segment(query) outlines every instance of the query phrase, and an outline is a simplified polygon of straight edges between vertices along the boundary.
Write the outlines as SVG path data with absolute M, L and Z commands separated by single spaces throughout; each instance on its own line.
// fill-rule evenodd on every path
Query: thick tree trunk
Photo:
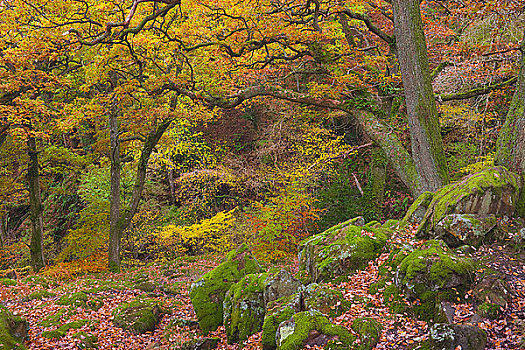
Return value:
M 506 167 L 510 170 L 519 174 L 524 178 L 525 176 L 525 30 L 521 48 L 522 55 L 521 60 L 521 65 L 516 89 L 504 124 L 498 136 L 495 163 L 497 165 L 502 165 Z M 525 182 L 522 187 L 520 199 L 517 208 L 517 214 L 525 218 Z
M 420 0 L 393 0 L 394 18 L 394 24 L 398 58 L 402 75 L 412 147 L 412 154 L 417 172 L 421 182 L 418 192 L 429 191 L 435 191 L 449 182 L 448 172 L 435 100 L 431 83 L 431 78 L 420 10 Z
M 39 175 L 38 154 L 36 147 L 36 141 L 34 137 L 30 137 L 27 142 L 28 147 L 29 163 L 27 177 L 29 193 L 30 207 L 31 231 L 30 252 L 32 269 L 37 272 L 45 266 L 43 247 L 43 208 L 41 200 L 41 195 Z
M 122 230 L 120 228 L 120 184 L 121 180 L 120 165 L 120 146 L 118 120 L 117 114 L 113 110 L 109 119 L 110 141 L 110 157 L 111 167 L 110 182 L 111 186 L 110 195 L 110 211 L 109 215 L 110 223 L 109 244 L 108 251 L 108 261 L 110 271 L 117 272 L 120 270 L 120 243 Z

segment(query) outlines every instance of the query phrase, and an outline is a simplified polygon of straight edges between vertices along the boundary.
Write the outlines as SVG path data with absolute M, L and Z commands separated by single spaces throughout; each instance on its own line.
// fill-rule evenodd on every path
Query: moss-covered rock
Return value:
M 402 225 L 411 224 L 419 224 L 423 219 L 427 210 L 427 209 L 431 202 L 434 196 L 434 192 L 428 192 L 428 191 L 421 194 L 414 202 L 409 208 L 407 212 L 401 222 Z
M 459 348 L 463 350 L 484 350 L 487 342 L 487 335 L 485 331 L 473 325 L 453 324 L 434 324 L 429 331 L 429 344 L 431 350 L 454 350 Z
M 245 340 L 251 335 L 261 330 L 266 312 L 266 305 L 282 297 L 286 297 L 295 293 L 302 284 L 284 269 L 279 272 L 274 274 L 267 273 L 253 274 L 246 275 L 237 283 L 231 286 L 225 297 L 223 305 L 224 321 L 228 342 L 233 343 Z
M 105 304 L 101 298 L 94 298 L 87 301 L 86 306 L 92 310 L 97 311 Z
M 496 227 L 497 221 L 496 217 L 494 215 L 482 216 L 475 214 L 451 214 L 446 216 L 436 224 L 434 231 L 431 235 L 433 239 L 442 239 L 449 247 L 458 247 L 464 245 L 469 245 L 477 247 L 489 240 L 489 233 Z
M 313 311 L 320 312 L 326 316 L 333 317 L 339 316 L 350 309 L 351 303 L 345 299 L 340 291 L 314 283 L 307 286 L 301 287 L 298 292 L 290 296 L 281 298 L 267 305 L 267 311 L 264 320 L 262 338 L 262 345 L 264 350 L 277 349 L 276 337 L 276 332 L 280 324 L 285 321 L 290 319 L 295 313 L 306 311 Z
M 418 236 L 423 238 L 428 237 L 428 234 L 433 231 L 436 225 L 446 216 L 450 214 L 476 214 L 482 216 L 487 216 L 491 215 L 500 216 L 506 215 L 510 216 L 514 213 L 519 193 L 521 181 L 519 176 L 511 172 L 504 167 L 499 166 L 483 170 L 478 173 L 467 176 L 455 183 L 445 186 L 436 192 L 418 228 Z
M 228 253 L 223 262 L 218 266 L 204 275 L 191 286 L 190 293 L 190 297 L 198 319 L 200 327 L 204 334 L 217 329 L 223 322 L 223 302 L 226 293 L 234 283 L 238 282 L 247 274 L 259 273 L 262 269 L 246 245 L 241 245 L 238 249 Z
M 223 305 L 224 324 L 226 332 L 228 343 L 234 343 L 245 340 L 251 335 L 261 330 L 266 309 L 265 305 L 263 292 L 265 287 L 265 281 L 269 276 L 268 272 L 259 274 L 250 274 L 245 276 L 237 283 L 231 286 L 225 297 Z
M 70 294 L 66 294 L 60 297 L 56 302 L 56 304 L 61 305 L 67 305 L 79 307 L 85 307 L 88 300 L 88 298 L 86 294 L 82 292 L 77 292 Z
M 0 305 L 0 348 L 8 350 L 19 350 L 26 349 L 23 342 L 28 336 L 29 323 L 21 316 L 15 315 L 2 305 Z
M 332 324 L 324 315 L 316 311 L 307 311 L 294 314 L 289 320 L 280 324 L 276 334 L 276 342 L 279 350 L 296 350 L 316 345 L 322 346 L 326 349 L 347 349 L 355 342 L 356 338 L 345 328 L 341 326 Z
M 162 314 L 162 311 L 157 301 L 153 299 L 143 299 L 124 303 L 120 305 L 112 312 L 113 317 L 113 323 L 117 326 L 130 331 L 136 334 L 140 334 L 149 331 L 153 331 L 158 323 Z
M 359 345 L 354 349 L 359 350 L 370 350 L 374 348 L 377 344 L 379 340 L 383 328 L 381 324 L 376 320 L 372 318 L 361 317 L 354 320 L 351 326 L 354 331 L 359 334 L 360 345 Z
M 299 258 L 300 269 L 305 271 L 308 275 L 311 282 L 315 282 L 331 280 L 339 276 L 343 276 L 365 267 L 369 261 L 378 257 L 386 243 L 387 238 L 391 235 L 392 231 L 389 227 L 380 225 L 376 222 L 370 223 L 362 227 L 354 225 L 359 218 L 356 218 L 333 227 L 322 233 L 313 236 L 305 240 L 301 244 Z
M 475 265 L 471 259 L 458 256 L 449 249 L 443 241 L 433 240 L 424 243 L 421 247 L 411 253 L 400 263 L 394 280 L 396 285 L 409 300 L 419 302 L 412 308 L 416 315 L 422 320 L 434 322 L 445 322 L 445 320 L 435 318 L 441 314 L 440 301 L 455 301 L 458 297 L 462 299 L 472 283 L 475 272 Z
M 57 339 L 62 337 L 65 336 L 70 329 L 78 329 L 82 327 L 90 322 L 89 320 L 78 320 L 76 321 L 70 322 L 65 324 L 54 330 L 42 332 L 42 337 L 50 339 Z

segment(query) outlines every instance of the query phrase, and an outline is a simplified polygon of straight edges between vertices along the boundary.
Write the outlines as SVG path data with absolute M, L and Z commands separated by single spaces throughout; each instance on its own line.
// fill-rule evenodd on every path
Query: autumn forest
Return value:
M 375 349 L 440 350 L 525 349 L 525 8 L 525 2 L 510 0 L 349 0 L 0 0 L 0 347 L 7 349 L 236 349 L 293 350 L 305 348 L 370 350 Z

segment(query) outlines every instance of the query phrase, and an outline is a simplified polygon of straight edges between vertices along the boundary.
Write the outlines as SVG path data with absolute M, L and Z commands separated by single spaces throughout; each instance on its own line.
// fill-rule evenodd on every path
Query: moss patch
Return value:
M 4 286 L 13 286 L 17 285 L 17 282 L 15 280 L 8 278 L 0 278 L 0 284 Z
M 75 292 L 77 293 L 68 294 L 61 296 L 56 302 L 56 304 L 61 305 L 67 305 L 79 307 L 85 307 L 87 302 L 88 298 L 86 294 L 82 292 Z
M 82 350 L 83 349 L 93 349 L 98 348 L 98 344 L 97 343 L 98 339 L 95 335 L 81 331 L 72 335 L 72 337 L 80 340 L 80 343 L 77 344 L 77 347 Z
M 35 300 L 39 299 L 39 300 L 56 296 L 56 294 L 48 291 L 49 290 L 43 289 L 42 289 L 29 294 L 26 298 L 26 300 Z
M 62 324 L 62 316 L 66 314 L 67 310 L 65 308 L 61 308 L 63 309 L 58 310 L 55 314 L 46 316 L 40 323 L 41 326 L 46 327 L 58 326 L 58 325 Z
M 205 335 L 219 326 L 223 324 L 223 303 L 225 294 L 233 284 L 237 282 L 246 275 L 260 272 L 261 268 L 245 244 L 237 249 L 227 254 L 223 263 L 203 276 L 192 285 L 190 292 L 190 298 L 196 312 L 200 327 Z
M 67 323 L 54 330 L 50 331 L 46 331 L 42 332 L 42 337 L 50 339 L 59 338 L 65 336 L 70 329 L 78 329 L 82 327 L 90 322 L 89 320 L 78 320 L 68 323 Z
M 376 346 L 378 342 L 383 328 L 381 324 L 376 320 L 372 318 L 358 318 L 353 321 L 351 326 L 354 331 L 359 334 L 360 345 L 355 348 L 357 350 L 370 350 Z

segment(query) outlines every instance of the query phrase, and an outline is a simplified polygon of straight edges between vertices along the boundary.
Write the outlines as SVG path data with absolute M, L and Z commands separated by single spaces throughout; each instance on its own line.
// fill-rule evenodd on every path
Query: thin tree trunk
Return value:
M 386 179 L 386 168 L 387 160 L 385 156 L 383 151 L 378 147 L 374 147 L 372 151 L 371 173 L 372 179 L 372 192 L 373 200 L 375 204 L 376 208 L 383 208 L 384 204 L 384 198 Z
M 29 164 L 27 176 L 28 182 L 30 206 L 31 230 L 30 252 L 31 258 L 31 265 L 34 271 L 37 272 L 45 266 L 43 247 L 43 208 L 41 200 L 41 194 L 39 176 L 38 153 L 36 149 L 36 141 L 34 137 L 29 137 L 27 142 L 29 159 Z
M 111 271 L 120 271 L 120 240 L 124 232 L 131 222 L 138 209 L 145 181 L 149 159 L 155 147 L 162 136 L 171 123 L 173 119 L 166 119 L 157 127 L 155 131 L 149 134 L 143 146 L 137 169 L 130 207 L 122 213 L 120 211 L 120 161 L 119 152 L 115 152 L 119 148 L 117 119 L 116 116 L 110 119 L 110 132 L 111 152 L 112 158 L 111 162 L 112 166 L 111 173 L 111 194 L 110 217 L 110 235 L 109 266 Z
M 402 75 L 412 147 L 412 155 L 418 175 L 421 179 L 421 186 L 418 192 L 429 191 L 435 191 L 449 182 L 448 172 L 439 123 L 439 120 L 432 87 L 426 44 L 420 10 L 420 0 L 393 0 L 394 18 L 394 24 L 398 58 Z
M 522 178 L 525 177 L 525 30 L 521 46 L 521 64 L 516 89 L 507 114 L 505 122 L 498 136 L 495 163 L 497 165 L 503 165 L 512 171 L 522 175 Z M 522 187 L 520 199 L 517 206 L 517 214 L 525 218 L 525 182 Z
M 110 223 L 109 244 L 108 251 L 108 261 L 110 271 L 117 272 L 120 270 L 120 243 L 121 239 L 120 218 L 120 184 L 121 180 L 120 165 L 120 145 L 119 136 L 118 117 L 116 112 L 112 111 L 109 119 L 110 141 L 110 157 L 111 167 L 110 182 L 111 186 L 110 199 L 110 211 L 109 215 Z

